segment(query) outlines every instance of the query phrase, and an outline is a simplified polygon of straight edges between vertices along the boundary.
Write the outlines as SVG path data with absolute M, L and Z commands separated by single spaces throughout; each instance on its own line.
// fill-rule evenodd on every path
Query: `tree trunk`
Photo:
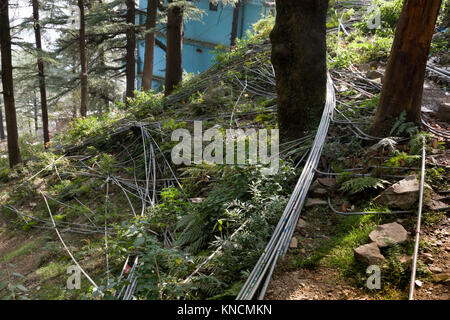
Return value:
M 9 162 L 11 168 L 21 162 L 20 152 L 18 142 L 18 134 L 16 114 L 14 95 L 13 77 L 12 70 L 11 40 L 10 31 L 8 5 L 8 0 L 0 0 L 0 39 L 1 55 L 2 77 L 3 91 L 5 106 L 5 114 L 7 130 Z
M 81 74 L 81 82 L 80 113 L 81 117 L 87 117 L 87 110 L 88 88 L 88 80 L 87 61 L 86 44 L 85 23 L 85 19 L 84 0 L 78 0 L 78 5 L 80 12 L 80 24 L 79 28 L 80 40 L 80 52 Z
M 145 51 L 144 66 L 142 82 L 143 90 L 146 91 L 152 89 L 152 83 L 153 71 L 154 59 L 155 37 L 155 31 L 147 34 L 145 38 Z M 154 29 L 156 27 L 157 15 L 157 11 L 159 0 L 148 0 L 147 5 L 146 30 Z
M 3 120 L 3 114 L 1 104 L 1 96 L 0 98 L 0 141 L 5 139 L 4 127 Z
M 38 51 L 38 58 L 37 63 L 38 67 L 39 83 L 41 104 L 42 120 L 43 124 L 43 128 L 44 146 L 46 150 L 49 146 L 50 137 L 49 139 L 48 117 L 48 113 L 46 93 L 46 89 L 44 69 L 44 64 L 41 56 L 42 52 L 41 33 L 39 15 L 39 0 L 33 0 L 33 8 L 34 28 L 35 32 L 36 48 Z M 37 113 L 36 115 L 36 121 L 37 119 Z M 37 127 L 37 121 L 36 123 L 36 129 Z
M 234 47 L 236 43 L 237 34 L 238 30 L 239 17 L 240 5 L 241 7 L 240 0 L 235 4 L 235 7 L 233 11 L 232 30 L 231 32 L 230 47 Z
M 382 136 L 387 135 L 394 121 L 402 112 L 406 110 L 406 121 L 420 124 L 423 88 L 427 59 L 429 52 L 435 25 L 442 0 L 405 0 L 397 26 L 395 37 L 383 82 L 383 87 L 371 132 L 374 135 Z
M 136 65 L 136 61 L 135 52 L 136 48 L 135 27 L 135 0 L 126 0 L 127 8 L 126 20 L 128 27 L 126 34 L 127 43 L 126 46 L 126 97 L 130 98 L 134 97 L 135 84 L 136 70 L 135 72 Z
M 270 36 L 272 44 L 272 62 L 276 75 L 276 86 L 278 105 L 278 119 L 280 131 L 280 137 L 284 140 L 295 139 L 303 136 L 305 130 L 310 130 L 316 128 L 320 119 L 326 99 L 327 70 L 326 63 L 326 17 L 328 6 L 328 0 L 276 0 L 276 7 L 277 12 L 275 26 Z
M 34 121 L 35 129 L 35 133 L 36 135 L 39 129 L 38 126 L 38 115 L 37 98 L 35 93 L 34 96 L 33 102 L 34 112 Z M 44 146 L 46 147 L 47 145 L 45 144 Z
M 181 83 L 183 70 L 182 65 L 182 54 L 183 32 L 183 11 L 181 7 L 173 4 L 168 10 L 167 31 L 167 41 L 166 62 L 165 85 L 165 95 L 168 96 L 173 91 L 175 86 Z M 171 4 L 173 1 L 169 1 Z

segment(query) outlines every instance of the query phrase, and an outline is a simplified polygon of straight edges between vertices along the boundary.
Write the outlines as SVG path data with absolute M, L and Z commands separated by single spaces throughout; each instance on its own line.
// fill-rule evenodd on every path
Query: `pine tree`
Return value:
M 148 0 L 147 5 L 146 30 L 147 33 L 145 39 L 145 48 L 144 67 L 142 81 L 142 86 L 144 91 L 150 90 L 152 85 L 153 71 L 154 58 L 155 38 L 155 31 L 157 20 L 157 11 L 160 1 L 158 0 Z
M 14 91 L 12 67 L 11 40 L 10 32 L 8 0 L 0 0 L 0 39 L 1 55 L 2 75 L 3 93 L 5 105 L 5 114 L 7 131 L 9 162 L 11 168 L 20 163 L 21 162 L 21 158 L 18 141 L 18 134 L 16 114 L 14 95 Z
M 49 136 L 48 119 L 48 115 L 47 98 L 45 78 L 44 69 L 44 64 L 42 58 L 41 27 L 40 28 L 39 9 L 39 0 L 32 0 L 33 9 L 34 27 L 35 32 L 36 48 L 38 52 L 38 56 L 37 63 L 38 68 L 39 84 L 41 103 L 43 130 L 44 144 L 45 148 L 48 148 L 50 140 Z M 34 107 L 35 115 L 35 120 L 36 132 L 37 130 L 37 104 L 35 98 L 35 109 Z

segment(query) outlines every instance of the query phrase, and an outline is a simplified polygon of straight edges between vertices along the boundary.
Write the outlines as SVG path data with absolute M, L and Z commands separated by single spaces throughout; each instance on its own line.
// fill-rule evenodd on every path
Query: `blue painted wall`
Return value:
M 210 10 L 209 0 L 194 0 L 197 6 L 204 11 L 201 21 L 191 20 L 185 21 L 184 26 L 183 55 L 183 68 L 185 72 L 197 74 L 207 70 L 213 62 L 214 55 L 213 48 L 220 44 L 229 46 L 230 42 L 234 8 L 230 5 L 224 6 L 219 3 L 217 11 Z M 245 36 L 247 30 L 251 29 L 253 24 L 263 17 L 269 14 L 273 7 L 266 3 L 272 1 L 258 0 L 242 1 L 238 22 L 238 38 Z M 165 52 L 157 46 L 155 46 L 154 61 L 154 74 L 153 89 L 158 90 L 162 88 L 163 83 L 161 80 L 165 75 Z M 137 89 L 141 90 L 141 77 L 143 69 L 145 46 L 145 41 L 139 40 L 137 46 Z M 140 0 L 139 4 L 142 11 L 146 11 L 147 5 L 147 0 Z M 137 18 L 137 24 L 145 24 L 145 16 L 139 15 Z M 166 43 L 165 37 L 157 37 L 161 42 Z

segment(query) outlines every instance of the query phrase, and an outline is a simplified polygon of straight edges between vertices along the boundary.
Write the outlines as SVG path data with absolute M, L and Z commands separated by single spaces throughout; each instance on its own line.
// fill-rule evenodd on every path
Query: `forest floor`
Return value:
M 297 268 L 296 263 L 300 257 L 313 255 L 321 246 L 322 242 L 336 232 L 333 219 L 335 218 L 328 208 L 319 210 L 313 209 L 313 214 L 309 210 L 301 217 L 303 225 L 298 226 L 294 235 L 298 241 L 300 249 L 290 249 L 286 257 L 277 267 L 267 292 L 266 299 L 281 300 L 367 300 L 390 299 L 407 299 L 408 288 L 404 288 L 403 292 L 389 289 L 385 290 L 370 290 L 365 287 L 356 285 L 352 278 L 347 277 L 335 266 L 322 262 L 303 268 Z M 447 214 L 447 217 L 439 221 L 425 225 L 422 230 L 421 242 L 426 244 L 419 253 L 419 260 L 423 262 L 431 274 L 450 274 L 450 218 Z M 423 106 L 423 111 L 430 112 L 433 120 L 430 124 L 434 127 L 449 132 L 450 124 L 435 118 L 439 107 L 444 102 L 450 102 L 450 94 L 434 82 L 426 81 L 424 85 Z M 423 285 L 416 288 L 415 298 L 419 300 L 450 300 L 450 285 L 449 280 L 445 283 L 434 281 L 434 276 L 422 279 Z M 447 149 L 435 155 L 428 155 L 427 164 L 433 158 L 433 162 L 445 166 L 450 165 L 450 154 Z M 417 215 L 410 215 L 397 220 L 400 224 L 409 225 L 416 223 Z M 410 229 L 410 241 L 414 230 Z M 436 137 L 440 142 L 444 139 Z

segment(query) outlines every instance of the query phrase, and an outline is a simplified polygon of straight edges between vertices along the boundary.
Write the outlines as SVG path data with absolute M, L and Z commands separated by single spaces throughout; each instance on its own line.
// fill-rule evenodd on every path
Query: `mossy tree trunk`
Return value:
M 276 86 L 278 106 L 278 117 L 281 139 L 286 140 L 295 139 L 303 136 L 305 131 L 316 128 L 320 120 L 326 98 L 327 69 L 326 64 L 326 18 L 328 6 L 328 0 L 276 0 L 276 7 L 277 12 L 275 26 L 270 36 L 272 44 L 272 62 L 276 75 Z
M 406 110 L 406 121 L 420 124 L 423 87 L 427 60 L 437 18 L 442 0 L 405 0 L 402 11 L 397 25 L 395 37 L 385 74 L 379 103 L 371 131 L 372 135 L 384 136 L 388 134 L 393 123 L 402 112 Z

